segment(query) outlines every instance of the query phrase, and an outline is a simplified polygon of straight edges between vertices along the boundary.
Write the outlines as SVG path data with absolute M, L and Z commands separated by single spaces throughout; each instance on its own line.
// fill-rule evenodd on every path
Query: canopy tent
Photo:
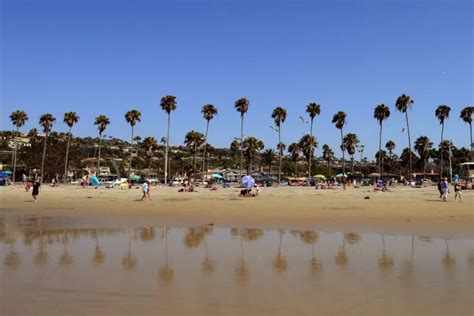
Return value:
M 327 178 L 325 176 L 321 174 L 318 174 L 313 177 L 315 178 L 323 180 Z

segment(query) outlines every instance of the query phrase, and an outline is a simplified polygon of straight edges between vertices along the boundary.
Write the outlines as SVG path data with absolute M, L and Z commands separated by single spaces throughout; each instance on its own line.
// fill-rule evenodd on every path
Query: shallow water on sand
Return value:
M 0 223 L 0 315 L 67 315 L 71 314 L 104 315 L 158 314 L 165 315 L 390 315 L 472 315 L 474 290 L 474 249 L 472 240 L 448 240 L 419 236 L 399 236 L 375 234 L 358 234 L 349 232 L 333 233 L 318 231 L 268 230 L 240 227 L 236 228 L 216 227 L 212 225 L 186 228 L 158 227 L 61 229 L 54 218 L 3 218 Z

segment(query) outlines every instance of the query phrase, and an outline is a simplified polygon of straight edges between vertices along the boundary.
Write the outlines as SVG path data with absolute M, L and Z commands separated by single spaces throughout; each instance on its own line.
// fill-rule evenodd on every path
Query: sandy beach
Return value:
M 436 187 L 419 188 L 395 187 L 389 192 L 369 193 L 370 187 L 352 188 L 345 190 L 316 190 L 312 188 L 263 188 L 259 197 L 243 198 L 238 196 L 238 189 L 233 188 L 214 191 L 208 189 L 198 188 L 198 192 L 186 193 L 178 193 L 176 187 L 152 187 L 152 202 L 140 202 L 141 190 L 135 188 L 127 190 L 101 188 L 97 189 L 74 186 L 63 186 L 54 188 L 44 185 L 41 190 L 38 203 L 32 203 L 31 194 L 25 191 L 20 186 L 0 188 L 0 213 L 4 216 L 15 215 L 27 215 L 56 217 L 60 226 L 90 227 L 92 222 L 96 227 L 132 227 L 158 224 L 179 227 L 188 227 L 212 223 L 221 226 L 240 226 L 268 228 L 322 229 L 328 231 L 376 232 L 427 235 L 446 238 L 457 237 L 472 238 L 474 234 L 473 209 L 474 194 L 468 191 L 464 192 L 464 203 L 455 202 L 452 195 L 447 203 L 439 202 Z M 367 195 L 371 199 L 364 199 Z

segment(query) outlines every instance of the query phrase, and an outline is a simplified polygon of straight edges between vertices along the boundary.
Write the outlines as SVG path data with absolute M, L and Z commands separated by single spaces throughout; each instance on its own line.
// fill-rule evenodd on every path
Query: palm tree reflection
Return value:
M 95 229 L 93 233 L 96 243 L 96 244 L 93 257 L 92 259 L 93 263 L 97 265 L 101 264 L 105 262 L 105 255 L 100 246 L 99 243 L 98 231 L 96 230 Z
M 63 230 L 63 237 L 64 249 L 63 253 L 60 257 L 59 263 L 62 265 L 67 266 L 73 263 L 73 259 L 68 252 L 68 238 L 67 231 L 65 230 Z
M 448 268 L 454 265 L 455 265 L 455 259 L 454 255 L 450 253 L 449 248 L 448 241 L 449 240 L 445 239 L 446 252 L 442 259 L 442 263 Z
M 144 228 L 143 228 L 140 234 L 140 237 L 142 241 L 151 241 L 155 239 L 155 234 L 154 227 L 146 227 Z
M 273 261 L 273 267 L 275 271 L 280 272 L 286 271 L 288 265 L 285 257 L 282 253 L 281 251 L 282 237 L 284 233 L 284 230 L 279 230 L 279 238 L 278 251 Z
M 322 270 L 322 263 L 316 258 L 315 253 L 315 245 L 319 236 L 317 232 L 313 231 L 305 231 L 299 233 L 300 237 L 301 240 L 305 243 L 310 245 L 311 247 L 311 256 L 310 265 L 309 265 L 311 273 L 315 275 L 320 273 Z
M 34 264 L 40 266 L 44 265 L 47 263 L 48 259 L 48 254 L 45 249 L 43 235 L 42 229 L 40 227 L 39 232 L 39 250 L 37 254 L 35 255 Z
M 208 252 L 207 245 L 207 241 L 205 237 L 204 240 L 204 258 L 203 258 L 201 270 L 203 274 L 207 275 L 211 275 L 214 271 L 214 264 L 213 260 L 209 257 Z
M 238 267 L 234 270 L 236 278 L 238 281 L 243 282 L 247 281 L 247 280 L 249 276 L 249 272 L 244 258 L 243 239 L 241 234 L 240 236 L 240 259 Z
M 163 230 L 163 232 L 165 243 L 165 265 L 159 268 L 159 274 L 158 272 L 159 277 L 163 282 L 168 283 L 172 282 L 174 276 L 174 272 L 172 268 L 169 266 L 168 259 L 168 250 L 167 241 L 168 229 L 166 226 Z
M 381 233 L 382 245 L 382 254 L 379 258 L 378 260 L 378 264 L 380 268 L 391 268 L 393 265 L 393 257 L 389 254 L 386 252 L 384 235 L 382 234 Z
M 131 245 L 131 239 L 130 230 L 128 230 L 128 251 L 126 255 L 122 257 L 122 266 L 126 269 L 130 270 L 134 268 L 135 267 L 137 262 L 137 258 L 133 255 Z
M 9 254 L 7 254 L 4 260 L 4 265 L 7 267 L 16 267 L 20 264 L 21 258 L 19 254 L 20 253 L 15 252 L 13 247 L 13 243 L 15 242 L 10 242 L 10 250 Z
M 348 263 L 349 260 L 347 256 L 345 246 L 346 240 L 346 236 L 344 233 L 343 236 L 342 246 L 335 257 L 335 262 L 337 266 L 341 267 L 345 267 Z

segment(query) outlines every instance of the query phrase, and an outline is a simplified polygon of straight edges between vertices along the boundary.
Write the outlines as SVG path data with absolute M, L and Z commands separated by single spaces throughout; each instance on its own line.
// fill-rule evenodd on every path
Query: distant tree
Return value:
M 260 151 L 264 149 L 264 143 L 260 140 L 254 137 L 247 137 L 244 141 L 242 145 L 247 159 L 247 174 L 250 174 L 252 170 L 252 163 L 256 156 L 259 152 Z
M 166 141 L 165 156 L 165 164 L 164 173 L 165 181 L 164 179 L 165 184 L 167 184 L 168 174 L 168 164 L 169 164 L 168 160 L 169 142 L 170 137 L 171 117 L 171 112 L 175 111 L 177 107 L 176 97 L 174 96 L 168 95 L 161 98 L 160 107 L 161 105 L 162 110 L 166 112 L 168 116 L 168 124 Z
M 335 126 L 336 128 L 340 130 L 341 144 L 340 149 L 341 147 L 342 155 L 342 161 L 343 181 L 343 187 L 345 190 L 346 186 L 345 179 L 346 175 L 345 168 L 345 150 L 343 144 L 344 144 L 343 135 L 343 128 L 346 122 L 346 117 L 347 117 L 346 113 L 342 111 L 338 111 L 333 117 L 332 122 Z
M 63 122 L 67 125 L 69 129 L 68 134 L 66 151 L 65 164 L 64 175 L 64 179 L 65 183 L 67 181 L 68 169 L 68 158 L 69 152 L 70 140 L 72 136 L 72 127 L 77 123 L 80 118 L 76 113 L 77 112 L 68 112 L 64 114 Z
M 276 158 L 276 154 L 274 150 L 272 149 L 268 149 L 263 152 L 262 157 L 264 162 L 268 167 L 268 171 L 270 175 L 271 173 L 271 171 L 273 162 Z
M 351 157 L 351 173 L 354 173 L 354 155 L 356 151 L 356 147 L 359 142 L 359 140 L 357 135 L 353 133 L 349 133 L 343 137 L 343 144 L 344 148 L 348 153 Z
M 284 108 L 280 107 L 276 107 L 273 111 L 271 116 L 274 120 L 275 126 L 277 127 L 278 133 L 279 144 L 281 144 L 281 125 L 285 122 L 287 114 L 286 110 Z M 278 179 L 279 184 L 281 180 L 281 176 L 282 160 L 283 154 L 281 150 L 279 152 L 279 164 Z
M 247 112 L 249 108 L 249 100 L 245 98 L 239 98 L 235 103 L 234 107 L 235 107 L 236 111 L 240 113 L 241 121 L 241 125 L 240 148 L 240 168 L 239 177 L 240 175 L 239 181 L 242 176 L 243 162 L 243 147 L 244 137 L 243 133 L 244 129 L 244 116 Z
M 204 143 L 204 136 L 203 134 L 193 130 L 186 134 L 184 142 L 187 148 L 189 149 L 193 156 L 193 178 L 196 179 L 197 172 L 196 167 L 196 155 L 200 146 Z
M 319 115 L 320 115 L 321 109 L 321 105 L 313 102 L 307 105 L 306 109 L 306 113 L 308 113 L 310 117 L 310 135 L 313 136 L 313 126 L 314 118 Z M 310 150 L 312 151 L 310 155 L 311 157 L 308 164 L 308 175 L 311 176 L 311 168 L 312 160 L 314 153 L 314 147 Z
M 300 145 L 299 143 L 293 143 L 289 145 L 288 150 L 291 156 L 291 161 L 293 161 L 295 165 L 295 169 L 294 173 L 297 178 L 298 174 L 297 164 L 301 150 Z
M 217 115 L 218 111 L 218 110 L 214 105 L 210 104 L 205 104 L 202 108 L 201 112 L 203 116 L 203 117 L 206 121 L 206 130 L 204 138 L 204 151 L 203 155 L 204 159 L 203 160 L 203 167 L 202 180 L 204 183 L 204 179 L 206 175 L 207 177 L 207 171 L 205 168 L 206 159 L 207 153 L 207 148 L 208 136 L 209 124 L 212 119 Z
M 380 104 L 375 107 L 374 112 L 374 117 L 377 121 L 379 124 L 380 129 L 379 136 L 379 152 L 381 152 L 382 148 L 382 131 L 383 121 L 384 121 L 388 119 L 390 115 L 390 111 L 389 107 L 388 107 L 383 104 Z M 382 170 L 381 159 L 380 161 L 379 159 L 378 171 L 381 176 Z
M 318 144 L 317 145 L 317 141 L 314 136 L 309 135 L 311 134 L 306 134 L 302 136 L 302 137 L 299 141 L 299 146 L 301 151 L 305 157 L 308 163 L 311 158 L 311 154 L 314 152 L 314 148 L 316 148 Z M 311 174 L 307 175 L 311 177 Z
M 474 143 L 473 145 L 472 126 L 472 115 L 474 111 L 474 106 L 466 106 L 466 107 L 462 109 L 460 113 L 460 117 L 465 123 L 469 124 L 470 136 L 470 143 L 471 159 L 474 159 L 473 151 Z
M 26 122 L 28 119 L 27 113 L 21 110 L 17 110 L 13 112 L 12 112 L 10 116 L 10 119 L 12 123 L 15 127 L 16 128 L 14 140 L 13 161 L 13 169 L 12 180 L 13 184 L 15 182 L 16 170 L 16 166 L 18 147 L 18 140 L 19 128 L 23 126 Z
M 44 133 L 45 133 L 43 151 L 41 167 L 41 183 L 45 182 L 44 181 L 44 165 L 46 153 L 46 149 L 48 136 L 51 131 L 54 121 L 56 120 L 52 114 L 47 113 L 42 115 L 39 120 L 39 123 L 42 128 Z
M 440 143 L 442 144 L 444 140 L 444 132 L 445 120 L 449 118 L 450 108 L 449 106 L 445 105 L 439 105 L 435 111 L 435 115 L 438 119 L 440 123 L 441 127 L 441 141 Z M 440 159 L 440 177 L 443 177 L 443 154 L 441 154 Z
M 410 182 L 411 185 L 412 179 L 412 166 L 413 164 L 411 156 L 412 152 L 411 147 L 412 149 L 410 134 L 408 115 L 408 111 L 414 103 L 414 101 L 410 96 L 403 94 L 396 99 L 395 105 L 398 111 L 405 114 L 407 131 L 408 139 L 408 148 L 411 149 L 407 152 L 409 156 L 409 166 L 408 170 Z
M 432 148 L 433 143 L 430 140 L 427 136 L 421 136 L 416 139 L 414 144 L 414 148 L 419 155 L 422 163 L 423 169 L 423 173 L 426 173 L 426 161 L 428 158 Z
M 330 163 L 334 158 L 334 153 L 332 149 L 326 144 L 325 143 L 322 147 L 323 154 L 323 158 L 327 163 L 327 168 L 328 176 L 330 176 Z
M 103 132 L 106 130 L 107 125 L 109 125 L 110 121 L 108 117 L 104 115 L 100 115 L 95 118 L 94 126 L 95 125 L 97 125 L 99 133 L 99 140 L 98 153 L 97 172 L 98 174 L 100 171 L 100 167 L 101 149 Z

